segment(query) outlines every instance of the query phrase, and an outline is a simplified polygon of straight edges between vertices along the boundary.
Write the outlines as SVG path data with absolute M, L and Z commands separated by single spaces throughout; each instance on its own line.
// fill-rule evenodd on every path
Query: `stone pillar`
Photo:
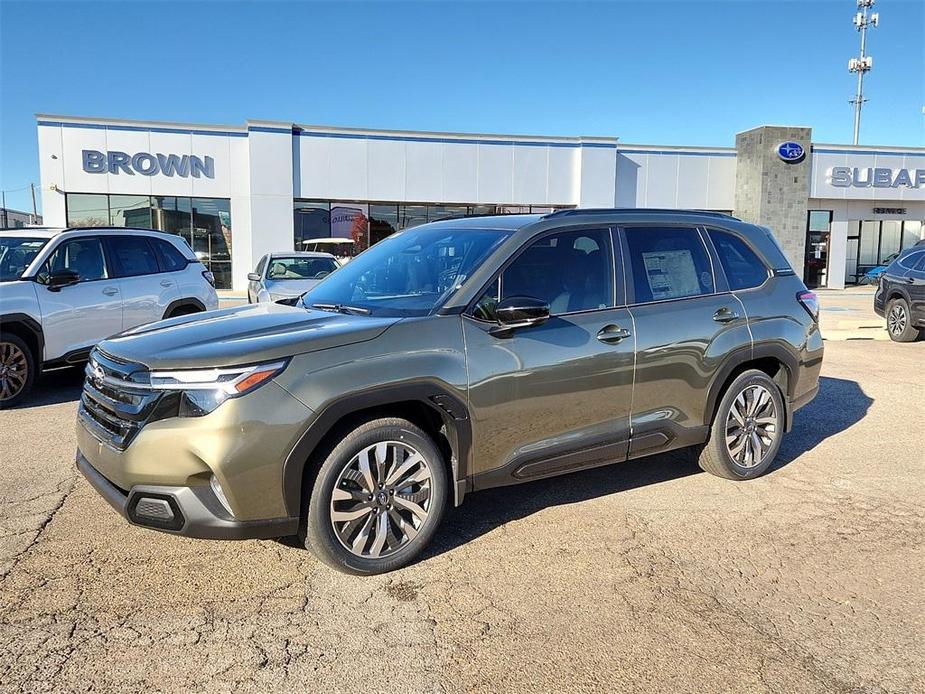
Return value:
M 745 221 L 769 227 L 777 239 L 796 273 L 802 277 L 804 261 L 811 162 L 811 129 L 799 127 L 762 126 L 736 135 L 737 158 L 736 165 L 735 215 Z M 804 148 L 805 158 L 795 162 L 785 161 L 778 156 L 778 146 L 785 142 L 797 142 Z

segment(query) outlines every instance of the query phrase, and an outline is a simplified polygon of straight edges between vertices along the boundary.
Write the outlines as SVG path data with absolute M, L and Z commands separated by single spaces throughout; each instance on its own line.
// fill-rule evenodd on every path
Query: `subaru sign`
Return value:
M 130 154 L 120 151 L 101 152 L 96 150 L 82 150 L 83 170 L 88 173 L 101 173 L 152 176 L 159 174 L 169 177 L 177 176 L 184 178 L 191 176 L 195 178 L 203 177 L 214 179 L 214 158 L 207 156 L 183 155 L 141 152 Z
M 783 142 L 778 145 L 777 152 L 780 159 L 789 163 L 795 163 L 801 161 L 805 156 L 805 150 L 801 144 L 794 142 Z
M 911 169 L 905 168 L 895 169 L 876 167 L 846 167 L 840 166 L 831 168 L 828 173 L 828 181 L 832 186 L 842 188 L 865 188 L 869 187 L 882 188 L 896 188 L 901 187 L 916 188 L 925 187 L 925 169 Z

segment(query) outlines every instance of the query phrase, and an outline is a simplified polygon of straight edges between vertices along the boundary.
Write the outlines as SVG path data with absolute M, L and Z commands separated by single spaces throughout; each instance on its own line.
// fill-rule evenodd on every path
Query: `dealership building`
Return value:
M 626 144 L 613 137 L 555 137 L 372 130 L 251 121 L 241 127 L 40 115 L 37 121 L 44 223 L 54 226 L 126 226 L 155 228 L 182 235 L 215 274 L 220 288 L 244 289 L 247 275 L 266 252 L 300 249 L 310 237 L 352 237 L 360 250 L 396 231 L 433 220 L 475 214 L 542 212 L 574 207 L 691 208 L 721 211 L 771 227 L 792 263 L 809 285 L 839 288 L 855 283 L 863 272 L 923 238 L 925 215 L 925 148 L 855 146 L 813 143 L 809 127 L 761 126 L 735 135 L 733 147 L 699 147 Z

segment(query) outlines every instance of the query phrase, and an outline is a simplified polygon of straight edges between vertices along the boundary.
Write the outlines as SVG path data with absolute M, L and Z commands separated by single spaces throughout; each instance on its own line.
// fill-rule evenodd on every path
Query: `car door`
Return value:
M 624 459 L 627 451 L 633 386 L 634 336 L 631 314 L 622 304 L 623 285 L 614 281 L 614 253 L 611 229 L 605 228 L 552 231 L 529 243 L 508 265 L 463 319 L 469 380 L 469 403 L 473 426 L 473 455 L 476 489 Z M 514 296 L 529 296 L 550 303 L 551 316 L 545 323 L 503 335 L 493 334 L 493 311 L 499 300 Z
M 98 341 L 122 331 L 122 301 L 118 282 L 114 279 L 100 239 L 97 235 L 63 239 L 51 253 L 36 276 L 36 287 L 42 319 L 42 325 L 45 342 L 44 360 L 49 361 L 73 357 L 78 358 Z M 49 273 L 68 270 L 78 273 L 79 281 L 75 284 L 55 289 L 48 287 Z
M 713 269 L 713 260 L 705 238 L 697 228 L 690 226 L 636 225 L 622 228 L 620 234 L 625 260 L 627 292 L 636 335 L 636 368 L 631 431 L 630 457 L 696 444 L 704 440 L 706 435 L 705 419 L 709 388 L 720 367 L 731 353 L 740 349 L 751 350 L 751 339 L 743 306 L 725 285 L 725 278 Z
M 171 277 L 172 273 L 161 273 L 155 252 L 147 237 L 140 235 L 112 235 L 105 238 L 107 249 L 117 275 L 123 304 L 122 321 L 122 329 L 125 330 L 143 324 L 161 320 L 172 302 L 180 297 L 176 279 Z
M 918 261 L 911 270 L 906 273 L 905 280 L 908 286 L 908 291 L 910 298 L 911 319 L 915 325 L 925 325 L 925 253 L 920 253 Z

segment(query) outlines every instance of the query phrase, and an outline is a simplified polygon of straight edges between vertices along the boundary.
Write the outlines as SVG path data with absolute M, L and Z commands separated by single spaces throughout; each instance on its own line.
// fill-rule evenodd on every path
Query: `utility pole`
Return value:
M 863 96 L 863 78 L 865 73 L 872 69 L 872 57 L 866 55 L 866 42 L 868 26 L 878 26 L 880 16 L 876 12 L 868 14 L 869 10 L 874 4 L 874 0 L 857 0 L 857 5 L 860 11 L 855 15 L 853 22 L 860 35 L 860 57 L 850 59 L 848 66 L 849 72 L 857 73 L 857 86 L 855 98 L 848 102 L 853 104 L 855 109 L 854 120 L 854 131 L 853 142 L 856 146 L 859 142 L 859 135 L 862 105 L 866 100 Z
M 3 224 L 2 228 L 8 228 L 8 215 L 6 206 L 5 201 L 5 191 L 0 191 L 0 207 L 2 207 L 3 217 Z
M 30 183 L 32 202 L 32 212 L 33 210 L 32 218 L 32 223 L 37 225 L 37 219 L 38 217 L 37 212 L 35 192 L 35 187 L 34 183 Z

